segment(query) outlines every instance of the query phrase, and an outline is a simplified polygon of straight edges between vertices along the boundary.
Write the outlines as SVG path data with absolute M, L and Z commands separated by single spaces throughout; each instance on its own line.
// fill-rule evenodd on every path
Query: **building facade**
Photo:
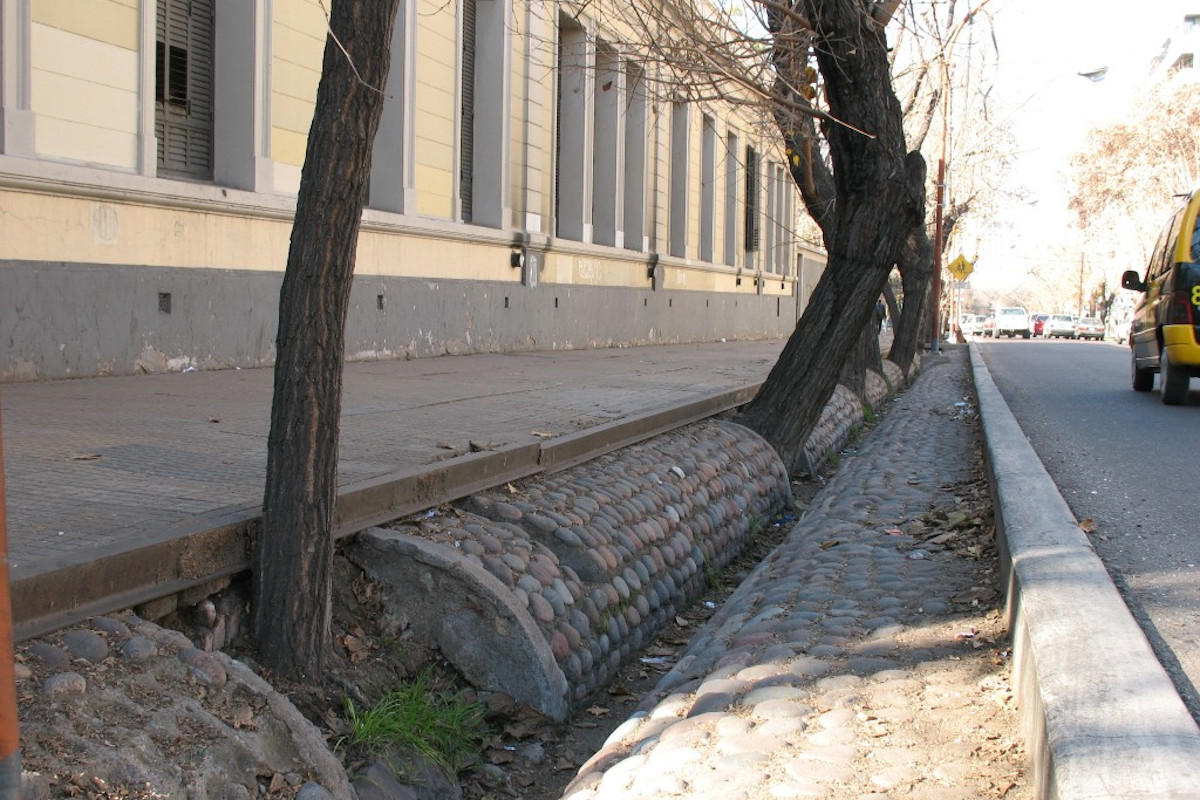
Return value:
M 627 56 L 634 32 L 608 20 L 600 5 L 547 0 L 402 0 L 359 244 L 345 355 L 356 360 L 486 351 L 574 348 L 789 335 L 823 266 L 824 255 L 795 241 L 797 196 L 771 127 L 733 104 L 686 102 L 663 95 L 651 64 Z M 315 0 L 0 0 L 0 381 L 273 364 L 278 298 L 325 42 L 326 16 Z

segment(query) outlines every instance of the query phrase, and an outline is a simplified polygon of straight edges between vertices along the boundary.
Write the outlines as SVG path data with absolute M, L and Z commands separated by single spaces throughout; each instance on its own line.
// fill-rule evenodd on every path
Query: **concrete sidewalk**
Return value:
M 213 574 L 230 574 L 245 566 L 243 535 L 260 512 L 273 375 L 272 370 L 230 370 L 8 384 L 1 386 L 9 547 L 17 637 L 32 635 L 117 602 L 126 607 L 203 581 L 207 561 Z M 694 344 L 578 351 L 490 354 L 347 364 L 343 397 L 338 512 L 345 532 L 553 466 L 562 466 L 747 401 L 775 363 L 783 341 Z
M 963 349 L 926 361 L 925 373 L 780 550 L 766 561 L 663 684 L 661 703 L 643 709 L 581 773 L 571 793 L 582 798 L 631 797 L 629 779 L 641 772 L 672 791 L 697 777 L 688 766 L 701 738 L 712 755 L 702 783 L 725 797 L 758 797 L 765 763 L 790 797 L 820 792 L 820 782 L 843 783 L 860 736 L 878 738 L 850 709 L 864 695 L 885 709 L 900 680 L 924 681 L 932 652 L 918 633 L 942 609 L 952 613 L 968 576 L 946 581 L 948 558 L 909 558 L 885 530 L 935 504 L 955 502 L 947 487 L 964 479 L 963 424 L 950 412 L 970 387 Z M 122 608 L 246 568 L 246 540 L 257 516 L 264 469 L 272 372 L 262 369 L 3 385 L 2 390 L 9 538 L 18 637 L 51 629 L 65 619 Z M 446 358 L 347 365 L 338 514 L 344 531 L 427 504 L 582 459 L 746 402 L 774 363 L 783 342 L 750 342 Z M 971 353 L 999 531 L 1024 728 L 1033 764 L 1034 796 L 1068 798 L 1200 798 L 1200 735 L 996 389 L 977 353 Z M 905 770 L 882 770 L 861 789 L 893 791 L 910 779 Z M 790 738 L 801 748 L 787 763 L 757 757 Z M 737 719 L 748 702 L 770 727 L 756 733 Z M 803 734 L 814 710 L 822 736 Z

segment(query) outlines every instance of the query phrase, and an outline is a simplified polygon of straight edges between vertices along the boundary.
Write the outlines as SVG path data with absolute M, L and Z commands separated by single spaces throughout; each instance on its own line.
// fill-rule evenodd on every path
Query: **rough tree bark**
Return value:
M 900 317 L 895 319 L 893 343 L 888 357 L 906 373 L 911 366 L 922 341 L 923 323 L 927 316 L 926 312 L 932 276 L 933 248 L 923 223 L 911 232 L 898 263 L 904 300 Z
M 869 322 L 888 276 L 912 228 L 923 220 L 925 164 L 919 153 L 906 154 L 901 109 L 891 85 L 885 32 L 875 15 L 876 4 L 862 0 L 795 0 L 789 8 L 808 23 L 831 117 L 846 124 L 822 123 L 832 165 L 833 203 L 822 226 L 829 256 L 827 267 L 802 318 L 759 393 L 743 414 L 742 422 L 760 433 L 773 445 L 791 471 L 802 469 L 804 444 L 836 386 L 843 362 Z M 796 88 L 804 83 L 800 75 L 791 75 L 790 84 Z
M 880 372 L 882 360 L 879 342 L 879 326 L 872 320 L 861 332 L 857 341 L 848 354 L 837 382 L 845 386 L 861 399 L 865 401 L 866 395 L 868 370 Z
M 261 663 L 279 676 L 298 679 L 317 675 L 323 666 L 330 637 L 332 528 L 336 492 L 345 328 L 359 229 L 374 140 L 384 101 L 382 93 L 390 63 L 390 44 L 398 0 L 334 0 L 281 294 L 262 529 L 258 540 L 254 576 L 253 621 Z

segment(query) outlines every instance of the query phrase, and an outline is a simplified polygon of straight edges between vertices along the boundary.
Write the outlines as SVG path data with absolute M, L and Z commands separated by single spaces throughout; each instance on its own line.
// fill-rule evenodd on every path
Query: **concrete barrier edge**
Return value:
M 970 346 L 970 360 L 978 398 L 1007 599 L 1008 622 L 1014 643 L 1015 685 L 1038 798 L 1050 800 L 1200 798 L 1200 732 L 1103 565 L 997 389 L 976 346 Z

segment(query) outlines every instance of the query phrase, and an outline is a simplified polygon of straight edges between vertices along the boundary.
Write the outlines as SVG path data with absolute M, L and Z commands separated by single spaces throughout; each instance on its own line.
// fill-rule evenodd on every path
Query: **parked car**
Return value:
M 1010 337 L 1021 336 L 1027 340 L 1031 335 L 1029 316 L 1026 310 L 1021 307 L 1002 307 L 997 310 L 995 317 L 995 338 L 1006 335 Z
M 1098 318 L 1092 317 L 1081 317 L 1076 321 L 1074 329 L 1074 336 L 1078 339 L 1093 339 L 1100 342 L 1104 337 L 1105 330 L 1103 324 Z
M 961 316 L 960 320 L 959 329 L 964 336 L 973 336 L 978 334 L 982 319 L 977 315 L 968 313 Z
M 1075 319 L 1073 316 L 1064 314 L 1052 314 L 1045 323 L 1044 334 L 1047 338 L 1075 338 Z
M 983 319 L 979 327 L 979 335 L 983 337 L 994 337 L 996 321 L 994 314 L 988 314 Z
M 1030 316 L 1031 334 L 1034 337 L 1040 337 L 1045 335 L 1044 330 L 1044 325 L 1050 315 L 1045 313 L 1035 313 Z
M 1200 192 L 1194 192 L 1170 217 L 1151 254 L 1144 278 L 1131 269 L 1122 275 L 1122 287 L 1143 293 L 1134 310 L 1130 332 L 1132 387 L 1135 391 L 1148 391 L 1153 387 L 1153 375 L 1158 372 L 1162 399 L 1165 404 L 1176 405 L 1187 403 L 1190 379 L 1200 374 L 1200 343 L 1197 339 L 1196 323 L 1200 321 L 1200 239 L 1200 227 L 1196 223 L 1200 208 Z

